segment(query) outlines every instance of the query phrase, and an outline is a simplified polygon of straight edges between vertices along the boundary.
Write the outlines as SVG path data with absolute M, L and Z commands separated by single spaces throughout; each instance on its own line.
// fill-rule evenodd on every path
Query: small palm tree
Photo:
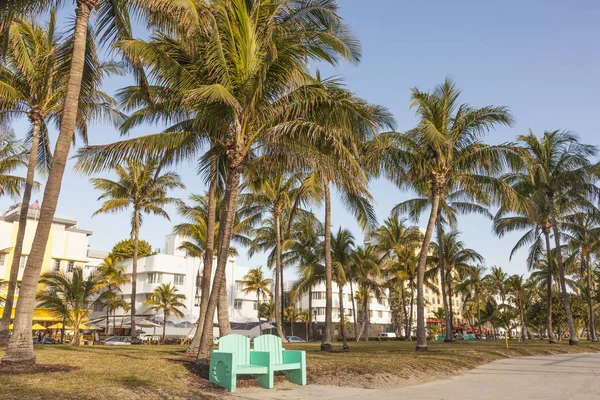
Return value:
M 338 233 L 331 236 L 332 263 L 335 281 L 338 287 L 339 311 L 339 319 L 341 328 L 345 327 L 345 323 L 344 296 L 343 291 L 344 287 L 348 281 L 351 274 L 351 259 L 354 248 L 354 238 L 350 231 L 339 228 Z M 340 329 L 343 341 L 343 350 L 349 349 L 346 338 L 346 329 Z
M 366 327 L 367 331 L 365 338 L 367 342 L 369 336 L 368 331 L 370 324 L 370 313 L 369 306 L 372 296 L 379 300 L 383 293 L 383 289 L 379 281 L 382 273 L 375 247 L 371 246 L 365 247 L 358 246 L 352 253 L 351 260 L 353 271 L 353 276 L 359 289 L 356 297 L 360 299 L 363 318 L 363 322 L 360 331 L 355 339 L 358 343 Z
M 104 201 L 100 209 L 96 211 L 93 215 L 104 213 L 113 213 L 125 210 L 132 206 L 133 212 L 131 220 L 132 229 L 131 234 L 134 244 L 131 284 L 132 291 L 131 316 L 131 326 L 135 327 L 137 270 L 139 235 L 142 219 L 142 214 L 154 214 L 171 220 L 163 207 L 169 204 L 179 204 L 179 200 L 168 196 L 169 190 L 182 188 L 184 187 L 178 175 L 172 172 L 163 173 L 160 163 L 154 160 L 143 162 L 129 160 L 124 167 L 119 165 L 113 167 L 119 180 L 115 181 L 105 178 L 91 178 L 94 188 L 103 192 L 99 199 Z M 132 328 L 131 338 L 135 337 L 135 329 Z
M 113 330 L 114 328 L 114 314 L 118 308 L 122 308 L 121 306 L 124 300 L 118 295 L 121 291 L 121 286 L 130 282 L 130 278 L 125 275 L 125 271 L 123 266 L 118 265 L 114 259 L 110 257 L 106 257 L 98 267 L 97 271 L 100 290 L 104 290 L 101 296 L 106 307 L 106 320 L 107 328 L 106 332 L 108 335 L 108 326 L 109 316 L 112 311 L 113 315 Z M 121 301 L 119 304 L 119 298 Z
M 477 309 L 478 329 L 479 333 L 482 334 L 481 323 L 482 325 L 481 312 L 481 302 L 484 297 L 484 291 L 486 287 L 486 283 L 484 277 L 486 267 L 479 265 L 467 268 L 467 274 L 465 279 L 458 285 L 458 290 L 467 292 L 466 300 L 474 300 Z
M 517 310 L 518 310 L 521 324 L 521 336 L 523 344 L 527 342 L 527 327 L 525 319 L 525 308 L 528 300 L 531 294 L 530 288 L 526 281 L 524 280 L 523 275 L 512 275 L 505 280 L 506 291 L 511 295 L 511 302 L 515 305 Z
M 273 301 L 269 300 L 270 301 L 263 302 L 260 307 L 259 310 L 259 318 L 262 318 L 270 322 L 272 322 L 275 318 L 275 306 Z
M 180 308 L 187 308 L 183 302 L 186 298 L 185 295 L 181 294 L 176 287 L 170 283 L 168 284 L 160 284 L 153 292 L 148 299 L 145 300 L 145 304 L 151 307 L 147 309 L 156 313 L 163 312 L 163 325 L 162 342 L 165 342 L 167 319 L 172 314 L 181 319 L 184 315 Z M 134 321 L 131 325 L 134 332 L 135 332 L 135 324 Z
M 258 267 L 249 270 L 247 274 L 243 278 L 242 283 L 243 287 L 242 292 L 245 294 L 255 293 L 258 299 L 257 306 L 257 315 L 260 333 L 262 334 L 262 329 L 260 322 L 261 299 L 266 299 L 267 297 L 272 295 L 270 288 L 273 284 L 273 280 L 269 278 L 265 278 L 263 274 L 262 267 Z
M 511 125 L 512 118 L 507 108 L 489 106 L 478 109 L 457 102 L 461 91 L 448 79 L 431 93 L 423 92 L 415 88 L 412 91 L 411 107 L 416 109 L 416 113 L 419 120 L 417 127 L 403 134 L 392 134 L 387 137 L 394 142 L 393 147 L 385 153 L 385 173 L 401 188 L 417 188 L 419 193 L 427 193 L 430 200 L 431 210 L 419 256 L 417 283 L 417 351 L 427 350 L 425 320 L 424 279 L 428 253 L 432 235 L 438 217 L 440 203 L 446 193 L 461 189 L 463 197 L 477 201 L 489 199 L 491 191 L 494 185 L 492 177 L 500 172 L 504 166 L 506 158 L 513 154 L 508 146 L 488 146 L 481 139 L 484 133 L 499 125 Z
M 304 323 L 305 323 L 305 339 L 307 343 L 309 340 L 309 333 L 308 335 L 309 329 L 309 324 L 311 320 L 309 311 L 307 310 L 303 310 L 301 311 L 300 311 L 298 316 L 298 320 Z
M 74 337 L 71 344 L 77 347 L 80 343 L 80 326 L 87 317 L 93 304 L 97 300 L 91 301 L 94 294 L 98 289 L 99 282 L 97 276 L 92 275 L 85 278 L 81 267 L 76 267 L 70 277 L 62 273 L 53 272 L 44 274 L 40 279 L 40 283 L 43 289 L 37 293 L 36 298 L 39 303 L 39 307 L 44 308 L 49 310 L 62 320 L 67 322 L 73 327 L 74 333 Z
M 289 306 L 284 309 L 284 321 L 290 324 L 291 334 L 291 336 L 294 336 L 293 326 L 295 322 L 299 320 L 300 316 L 300 312 L 294 307 L 293 306 Z

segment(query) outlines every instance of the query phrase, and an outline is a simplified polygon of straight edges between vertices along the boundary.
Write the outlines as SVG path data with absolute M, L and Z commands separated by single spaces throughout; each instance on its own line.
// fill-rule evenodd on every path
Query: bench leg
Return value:
M 265 374 L 262 374 L 257 377 L 257 382 L 260 386 L 264 388 L 271 389 L 274 387 L 274 371 L 270 370 Z
M 299 385 L 306 385 L 306 372 L 305 368 L 300 367 L 302 368 L 295 370 L 283 371 L 283 373 L 287 376 L 290 381 Z

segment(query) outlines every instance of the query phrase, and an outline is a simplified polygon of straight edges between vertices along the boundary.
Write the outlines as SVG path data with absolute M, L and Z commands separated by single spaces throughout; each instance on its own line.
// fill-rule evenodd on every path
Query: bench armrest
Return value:
M 268 367 L 270 367 L 271 363 L 271 359 L 270 354 L 269 352 L 257 351 L 251 350 L 250 353 L 250 364 Z
M 283 362 L 284 364 L 289 363 L 294 363 L 299 362 L 303 364 L 305 363 L 305 351 L 297 350 L 283 350 L 282 352 L 283 358 Z

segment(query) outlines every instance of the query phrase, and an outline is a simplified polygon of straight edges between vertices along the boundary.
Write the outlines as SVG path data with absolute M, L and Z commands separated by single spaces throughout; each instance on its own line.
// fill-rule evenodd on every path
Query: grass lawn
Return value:
M 181 346 L 129 346 L 117 347 L 91 346 L 79 347 L 44 345 L 36 347 L 39 367 L 27 374 L 12 375 L 0 372 L 0 399 L 118 399 L 191 398 L 205 399 L 222 398 L 225 392 L 211 384 L 206 379 L 207 369 L 196 366 Z M 308 382 L 315 384 L 328 384 L 359 387 L 398 387 L 446 377 L 487 362 L 506 357 L 600 351 L 600 346 L 583 340 L 579 346 L 569 346 L 566 342 L 551 346 L 544 341 L 532 341 L 528 344 L 521 344 L 511 340 L 509 351 L 504 348 L 504 340 L 474 341 L 445 344 L 440 342 L 429 343 L 429 352 L 417 354 L 414 350 L 414 342 L 390 342 L 350 343 L 351 351 L 324 353 L 320 351 L 318 343 L 286 344 L 287 349 L 301 349 L 307 351 Z M 250 377 L 239 382 L 238 386 L 255 386 L 254 380 Z M 276 380 L 281 382 L 285 377 L 280 377 Z M 0 349 L 0 357 L 5 353 Z

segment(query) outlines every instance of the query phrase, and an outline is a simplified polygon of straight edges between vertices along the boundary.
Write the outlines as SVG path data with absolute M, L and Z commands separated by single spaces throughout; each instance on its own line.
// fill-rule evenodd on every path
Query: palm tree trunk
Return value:
M 439 258 L 440 280 L 441 293 L 443 301 L 444 314 L 445 318 L 446 325 L 445 342 L 451 342 L 453 337 L 453 325 L 451 317 L 448 306 L 448 299 L 446 296 L 446 291 L 445 262 L 445 256 L 443 246 L 443 231 L 440 217 L 438 212 L 437 223 L 437 230 L 438 244 Z M 450 303 L 452 300 L 450 297 Z
M 448 305 L 450 328 L 450 337 L 451 341 L 454 341 L 454 329 L 453 306 L 453 300 L 452 281 L 450 273 L 449 274 L 447 270 L 446 272 L 447 290 L 449 302 Z
M 363 313 L 363 322 L 362 322 L 360 331 L 356 339 L 357 342 L 359 342 L 362 335 L 366 326 L 367 314 L 367 301 L 365 298 L 364 293 L 364 289 L 363 291 L 363 295 L 362 308 L 361 306 Z
M 257 315 L 259 326 L 259 335 L 262 335 L 262 328 L 260 318 L 260 308 L 261 292 L 259 289 L 257 292 Z
M 13 333 L 2 361 L 3 365 L 11 365 L 16 368 L 27 368 L 34 364 L 36 359 L 31 338 L 31 329 L 36 290 L 44 258 L 46 248 L 59 197 L 62 180 L 73 136 L 77 116 L 81 85 L 84 67 L 88 24 L 91 10 L 95 8 L 97 0 L 77 1 L 72 58 L 64 103 L 64 111 L 62 115 L 59 134 L 56 144 L 51 169 L 46 183 L 40 217 L 25 270 L 24 269 L 17 306 Z
M 214 244 L 216 217 L 216 213 L 217 169 L 217 156 L 212 156 L 210 163 L 210 183 L 208 195 L 207 235 L 206 241 L 206 245 L 203 257 L 203 269 L 201 285 L 201 295 L 199 315 L 197 322 L 197 328 L 193 338 L 185 352 L 196 354 L 198 353 L 208 304 L 208 299 L 210 291 L 214 253 Z M 212 330 L 210 339 L 212 342 Z
M 345 329 L 345 319 L 343 301 L 343 285 L 338 284 L 339 300 L 339 316 L 341 333 L 343 341 L 343 349 L 348 351 L 349 347 L 347 341 Z
M 369 304 L 370 302 L 367 295 L 366 303 L 365 314 L 365 325 L 366 329 L 365 336 L 365 341 L 369 343 L 370 329 L 370 311 Z
M 39 118 L 34 118 L 33 123 L 32 141 L 27 170 L 25 187 L 21 204 L 19 217 L 17 237 L 14 248 L 7 290 L 4 303 L 4 308 L 0 325 L 0 347 L 7 346 L 10 336 L 8 328 L 14 303 L 14 296 L 17 284 L 19 267 L 26 229 L 29 206 L 34 180 L 39 140 L 41 121 Z
M 225 279 L 226 266 L 228 257 L 233 225 L 235 218 L 241 173 L 243 168 L 241 159 L 236 162 L 230 161 L 230 170 L 228 174 L 225 195 L 222 202 L 219 221 L 220 221 L 218 240 L 217 265 L 214 280 L 207 307 L 207 312 L 205 318 L 197 361 L 202 364 L 208 364 L 210 351 L 212 344 L 212 327 L 214 315 L 221 288 Z
M 350 280 L 349 283 L 351 295 L 352 307 L 353 314 L 354 332 L 354 336 L 356 339 L 357 333 L 357 329 L 358 325 L 357 320 L 356 305 L 354 295 L 352 280 Z
M 140 212 L 139 207 L 135 206 L 134 213 L 134 245 L 132 262 L 131 297 L 131 323 L 130 336 L 132 339 L 136 337 L 136 332 L 135 334 L 136 327 L 135 323 L 136 309 L 137 281 L 137 269 L 139 246 L 139 233 L 140 227 L 139 222 Z
M 555 245 L 559 275 L 560 284 L 569 330 L 569 336 L 570 334 L 569 343 L 571 345 L 575 345 L 579 344 L 578 333 L 575 327 L 571 309 L 570 303 L 566 286 L 564 268 L 560 240 L 560 234 L 557 223 L 553 197 L 550 197 L 550 215 L 554 233 Z
M 438 213 L 439 204 L 441 195 L 440 188 L 434 187 L 434 191 L 432 201 L 432 206 L 430 215 L 420 252 L 417 279 L 417 340 L 416 351 L 427 351 L 427 346 L 426 342 L 427 338 L 425 320 L 424 284 L 424 277 L 427 258 L 432 235 Z
M 276 260 L 275 283 L 275 319 L 277 332 L 280 337 L 283 341 L 287 341 L 282 329 L 283 316 L 282 311 L 283 311 L 280 294 L 281 288 L 281 274 L 280 274 L 282 266 L 281 265 L 281 237 L 280 214 L 278 209 L 274 212 L 276 227 Z
M 478 328 L 480 336 L 482 334 L 481 325 L 481 310 L 479 297 L 479 293 L 476 294 L 476 298 L 478 317 Z
M 547 275 L 547 320 L 546 322 L 548 334 L 548 339 L 550 344 L 554 344 L 558 343 L 554 335 L 552 323 L 552 282 L 553 278 L 552 273 L 552 264 L 551 247 L 549 235 L 549 228 L 544 228 L 543 231 L 545 237 L 547 260 L 547 269 L 548 267 Z
M 401 294 L 402 306 L 404 317 L 404 334 L 405 340 L 410 340 L 409 325 L 408 327 L 409 322 L 409 318 L 408 313 L 406 302 L 406 291 L 404 287 L 404 282 L 402 282 L 401 287 Z
M 228 308 L 227 287 L 227 281 L 225 276 L 222 284 L 221 291 L 218 301 L 217 306 L 217 317 L 219 329 L 220 337 L 225 336 L 231 334 L 232 330 L 230 325 Z
M 414 309 L 414 288 L 411 288 L 410 305 L 410 311 L 408 319 L 409 323 L 408 324 L 408 340 L 411 341 L 412 339 L 412 328 Z
M 286 307 L 285 294 L 284 289 L 283 266 L 280 260 L 280 262 L 279 281 L 280 285 L 281 309 L 282 321 L 284 320 L 284 311 Z M 279 255 L 281 258 L 281 244 L 283 241 L 283 237 L 280 237 L 279 243 L 280 245 L 280 251 Z M 280 227 L 280 231 L 281 233 L 281 229 Z
M 78 326 L 78 324 L 75 324 L 77 325 L 72 328 L 74 328 L 74 332 L 73 339 L 71 343 L 72 346 L 80 346 L 81 341 L 80 340 L 80 332 Z
M 308 304 L 309 312 L 309 317 L 308 317 L 310 328 L 311 333 L 312 333 L 314 326 L 313 316 L 312 297 L 312 284 L 311 286 L 310 284 L 308 294 L 309 292 L 309 306 Z M 314 334 L 309 335 L 307 330 L 307 338 L 312 337 L 314 337 Z M 309 339 L 307 339 L 308 343 Z
M 592 279 L 592 270 L 591 263 L 589 257 L 589 253 L 584 257 L 582 257 L 582 263 L 585 259 L 585 266 L 587 274 L 588 295 L 589 317 L 589 326 L 588 332 L 590 336 L 592 342 L 598 342 L 598 338 L 596 334 L 595 327 L 594 305 L 593 298 L 594 289 Z
M 62 344 L 64 343 L 64 339 L 65 329 L 66 318 L 63 317 L 62 321 L 61 334 L 60 339 L 60 343 Z
M 325 257 L 326 305 L 325 316 L 325 325 L 323 341 L 321 345 L 321 350 L 331 350 L 333 340 L 332 317 L 332 305 L 333 301 L 332 296 L 332 281 L 333 279 L 331 251 L 331 197 L 329 183 L 326 179 L 324 183 L 325 217 L 324 237 Z
M 522 302 L 523 301 L 519 300 L 519 305 L 521 324 L 521 331 L 522 341 L 523 343 L 527 343 L 527 328 L 525 323 L 524 312 Z
M 108 304 L 107 303 L 106 316 L 106 336 L 108 339 L 109 335 L 109 324 L 110 312 L 110 308 Z
M 116 310 L 117 309 L 113 310 L 113 336 L 115 335 L 116 329 Z M 121 319 L 121 326 L 120 330 L 122 327 L 123 319 Z

